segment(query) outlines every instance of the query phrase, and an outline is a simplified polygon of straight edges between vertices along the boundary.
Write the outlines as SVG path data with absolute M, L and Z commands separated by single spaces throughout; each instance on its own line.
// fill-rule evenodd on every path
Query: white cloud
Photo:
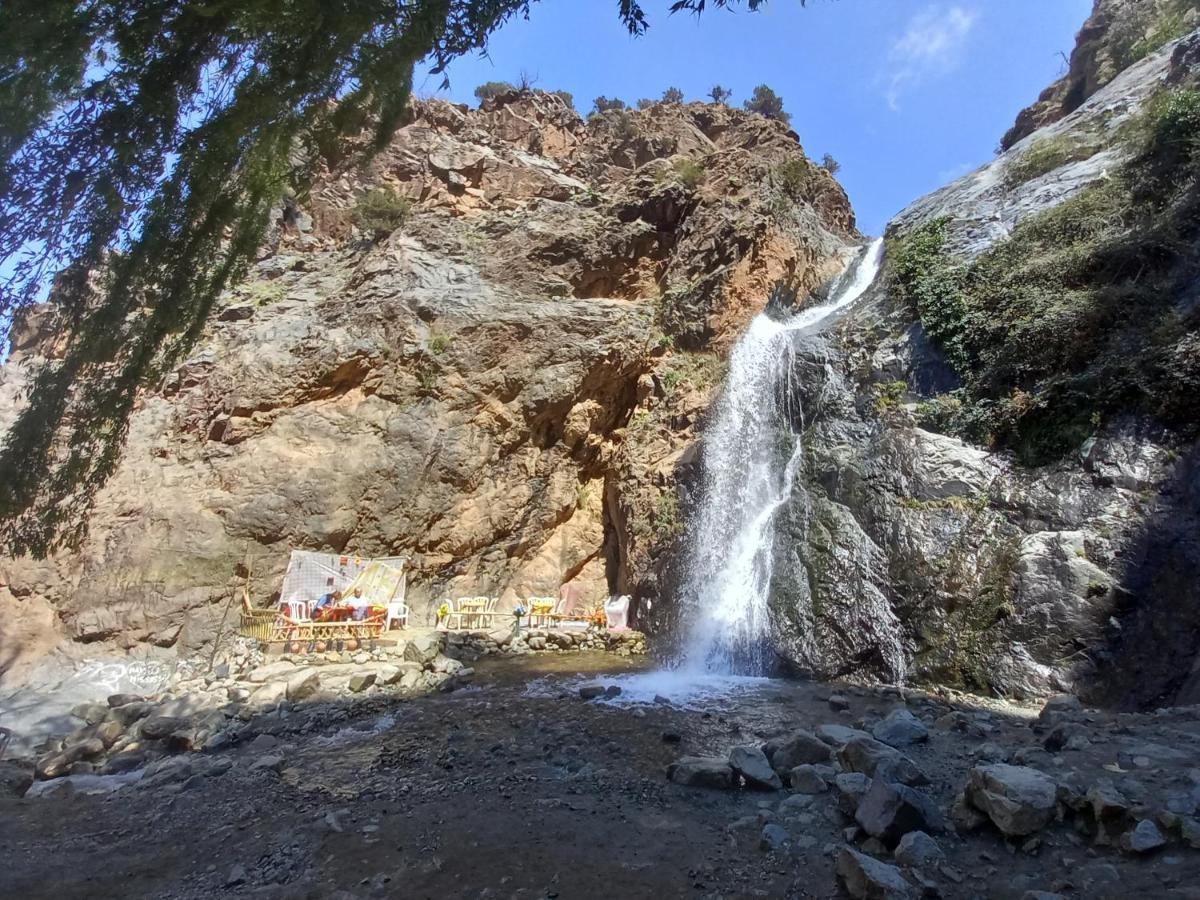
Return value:
M 933 78 L 943 76 L 955 70 L 963 61 L 968 38 L 978 18 L 978 14 L 957 5 L 947 7 L 933 5 L 924 9 L 910 20 L 903 34 L 894 41 L 888 56 L 885 95 L 890 108 L 898 111 L 900 98 L 906 92 Z

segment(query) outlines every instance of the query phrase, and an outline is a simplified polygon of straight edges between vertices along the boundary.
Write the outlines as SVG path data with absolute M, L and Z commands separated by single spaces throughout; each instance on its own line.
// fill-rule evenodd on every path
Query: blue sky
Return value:
M 523 70 L 536 77 L 538 88 L 570 90 L 583 114 L 597 95 L 616 96 L 631 103 L 642 97 L 657 98 L 668 85 L 681 88 L 688 99 L 700 99 L 716 83 L 732 88 L 737 105 L 761 82 L 781 95 L 807 153 L 819 159 L 827 151 L 843 164 L 839 177 L 852 198 L 862 231 L 879 235 L 888 219 L 911 201 L 987 161 L 1014 117 L 1063 71 L 1077 32 L 1092 7 L 1091 0 L 812 0 L 806 9 L 795 0 L 772 0 L 756 14 L 709 9 L 701 18 L 667 14 L 670 0 L 642 0 L 652 26 L 643 38 L 631 38 L 617 21 L 617 0 L 542 0 L 534 5 L 529 21 L 513 20 L 492 38 L 486 58 L 470 57 L 451 64 L 449 98 L 474 105 L 474 86 L 489 80 L 516 81 Z M 434 94 L 441 78 L 417 74 L 418 93 Z

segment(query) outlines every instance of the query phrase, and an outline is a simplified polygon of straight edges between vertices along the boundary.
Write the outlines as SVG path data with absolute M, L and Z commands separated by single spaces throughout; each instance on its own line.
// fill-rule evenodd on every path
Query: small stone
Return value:
M 662 742 L 668 744 L 678 744 L 682 741 L 682 736 L 679 732 L 670 730 L 662 732 L 661 736 Z
M 922 831 L 913 831 L 904 835 L 899 842 L 894 853 L 895 858 L 899 863 L 912 867 L 929 867 L 943 862 L 945 858 L 943 851 L 936 841 L 929 835 Z
M 729 758 L 729 765 L 746 780 L 748 786 L 765 789 L 777 790 L 782 788 L 782 781 L 761 749 L 755 746 L 745 745 L 732 748 Z
M 230 869 L 225 882 L 225 886 L 230 887 L 240 885 L 245 883 L 247 876 L 245 867 L 240 864 L 236 864 Z
M 830 695 L 828 699 L 828 704 L 833 711 L 840 712 L 849 709 L 850 705 L 850 700 L 843 695 L 834 693 Z
M 780 825 L 771 823 L 763 827 L 760 838 L 760 849 L 769 852 L 778 852 L 786 848 L 791 842 L 791 837 L 787 830 Z
M 1132 829 L 1122 836 L 1120 843 L 1121 849 L 1128 853 L 1145 854 L 1156 850 L 1166 845 L 1167 841 L 1158 827 L 1153 821 L 1148 819 L 1141 821 Z
M 1021 895 L 1021 900 L 1066 900 L 1065 896 L 1058 893 L 1035 890 L 1030 890 Z
M 732 834 L 751 833 L 759 830 L 761 828 L 758 816 L 747 816 L 738 819 L 726 826 L 726 831 Z
M 848 894 L 857 900 L 906 900 L 913 896 L 910 885 L 906 882 L 898 868 L 844 846 L 839 853 L 837 863 L 837 873 Z
M 605 692 L 605 687 L 601 685 L 587 685 L 579 688 L 579 694 L 582 700 L 589 701 L 604 696 Z
M 127 693 L 117 693 L 108 696 L 106 703 L 111 708 L 116 708 L 125 706 L 129 704 L 141 702 L 144 699 L 139 695 Z
M 605 688 L 604 695 L 606 699 L 611 699 L 619 696 L 622 692 L 622 688 L 617 685 L 610 685 Z

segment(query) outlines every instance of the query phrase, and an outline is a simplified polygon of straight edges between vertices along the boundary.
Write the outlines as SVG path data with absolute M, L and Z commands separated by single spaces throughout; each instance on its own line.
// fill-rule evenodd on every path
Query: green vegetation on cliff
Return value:
M 1200 267 L 1200 190 L 1200 91 L 1180 89 L 1163 93 L 1149 107 L 1129 136 L 1137 148 L 1128 164 L 1061 205 L 1020 223 L 1012 234 L 968 265 L 957 265 L 944 251 L 946 221 L 934 220 L 893 241 L 890 251 L 891 287 L 896 297 L 909 304 L 965 383 L 956 406 L 944 403 L 938 411 L 950 430 L 975 441 L 1013 449 L 1028 464 L 1051 460 L 1075 447 L 1107 416 L 1129 411 L 1150 414 L 1182 430 L 1195 429 L 1200 418 L 1200 312 L 1195 305 L 1194 286 Z

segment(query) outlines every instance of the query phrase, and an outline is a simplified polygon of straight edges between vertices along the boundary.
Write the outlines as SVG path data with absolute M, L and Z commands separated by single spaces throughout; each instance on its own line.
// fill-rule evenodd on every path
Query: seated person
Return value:
M 335 590 L 319 597 L 314 603 L 311 614 L 313 619 L 319 621 L 326 617 L 331 609 L 339 604 L 342 599 L 341 591 Z
M 362 587 L 355 587 L 353 594 L 347 601 L 348 605 L 354 608 L 353 617 L 356 621 L 365 620 L 368 616 L 372 603 L 363 594 Z

